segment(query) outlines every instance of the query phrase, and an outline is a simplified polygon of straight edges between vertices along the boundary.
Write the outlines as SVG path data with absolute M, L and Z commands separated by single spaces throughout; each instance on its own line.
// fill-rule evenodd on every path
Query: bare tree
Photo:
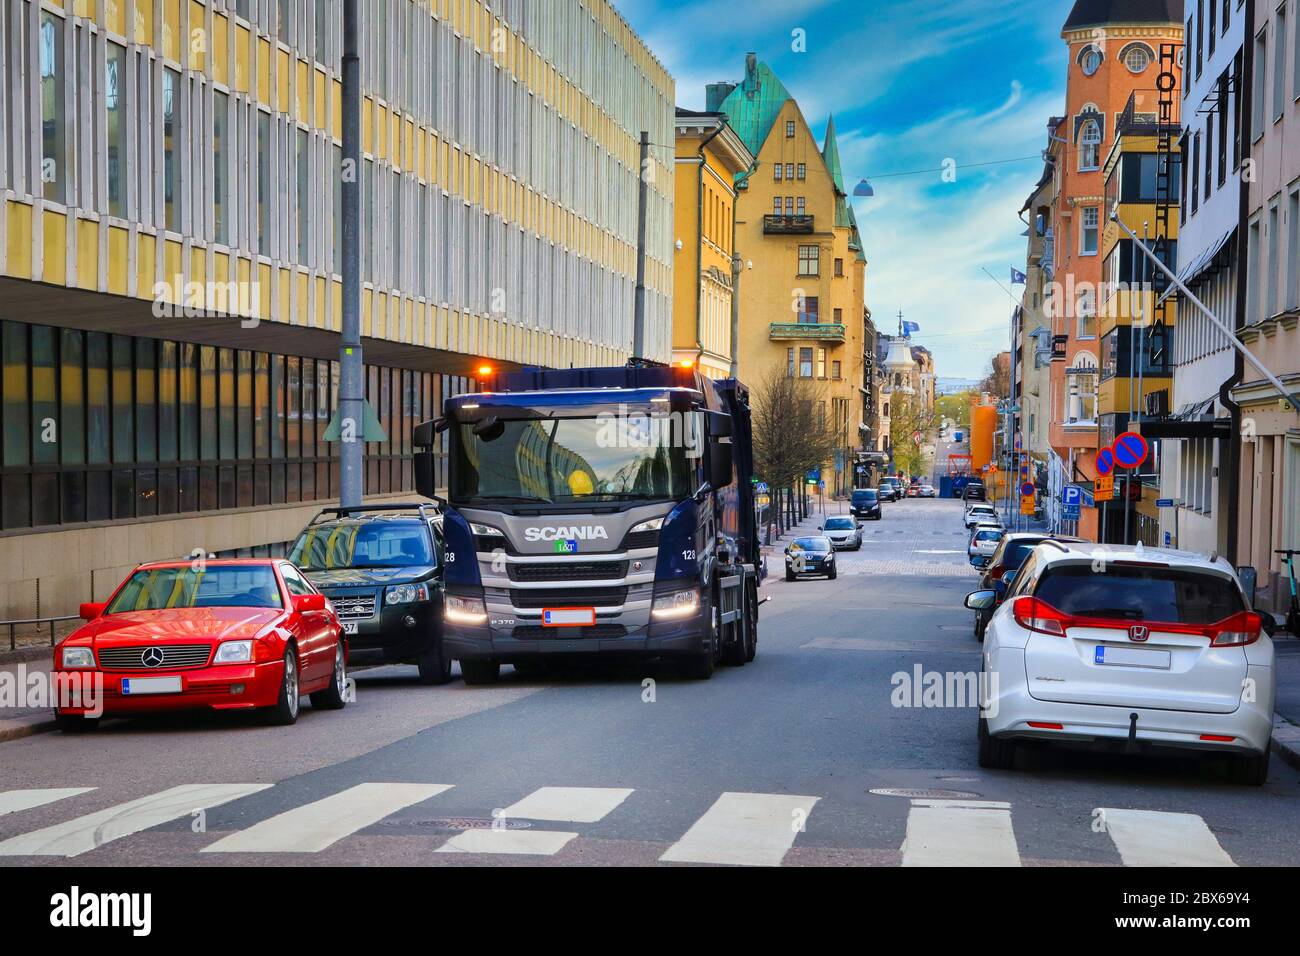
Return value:
M 831 460 L 838 445 L 838 439 L 822 392 L 812 380 L 789 375 L 786 368 L 778 363 L 751 389 L 751 406 L 756 473 L 775 488 L 787 488 L 799 485 L 808 471 Z
M 1010 358 L 1009 353 L 1003 353 L 990 359 L 988 370 L 985 377 L 981 382 L 980 389 L 995 397 L 1004 398 L 1010 396 Z

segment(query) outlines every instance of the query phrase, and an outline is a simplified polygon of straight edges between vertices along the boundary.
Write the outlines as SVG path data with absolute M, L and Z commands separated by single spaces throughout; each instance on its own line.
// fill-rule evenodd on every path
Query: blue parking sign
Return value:
M 1083 495 L 1082 493 L 1083 489 L 1077 485 L 1071 484 L 1064 487 L 1062 493 L 1062 501 L 1064 505 L 1078 507 L 1082 502 Z

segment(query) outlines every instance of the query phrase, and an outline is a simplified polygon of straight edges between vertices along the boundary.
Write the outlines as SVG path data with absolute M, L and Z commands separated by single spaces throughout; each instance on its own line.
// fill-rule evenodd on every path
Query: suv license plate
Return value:
M 551 627 L 574 626 L 590 626 L 595 624 L 595 612 L 594 607 L 573 607 L 569 608 L 553 608 L 543 609 L 543 626 Z
M 358 624 L 355 622 L 341 622 L 342 632 L 349 635 L 356 635 L 358 632 Z

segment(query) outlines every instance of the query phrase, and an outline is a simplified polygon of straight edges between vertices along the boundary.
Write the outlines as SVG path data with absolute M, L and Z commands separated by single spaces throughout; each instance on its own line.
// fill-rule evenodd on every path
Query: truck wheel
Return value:
M 717 621 L 717 609 L 716 594 L 710 591 L 710 603 L 705 612 L 706 632 L 703 651 L 687 659 L 686 671 L 689 677 L 700 680 L 706 680 L 711 678 L 721 657 L 720 636 Z
M 746 587 L 745 614 L 745 635 L 746 661 L 753 661 L 756 655 L 758 635 L 758 602 L 755 588 Z
M 724 626 L 723 633 L 728 640 L 723 649 L 723 663 L 732 666 L 742 666 L 747 661 L 746 650 L 747 643 L 746 634 L 746 590 L 742 582 L 738 610 L 740 615 L 729 625 Z
M 440 636 L 435 641 L 434 645 L 419 658 L 417 662 L 420 683 L 426 685 L 440 685 L 448 683 L 452 676 L 452 659 L 445 655 Z
M 499 679 L 500 667 L 498 662 L 490 660 L 462 660 L 460 662 L 462 674 L 465 684 L 470 685 L 483 685 L 495 683 Z

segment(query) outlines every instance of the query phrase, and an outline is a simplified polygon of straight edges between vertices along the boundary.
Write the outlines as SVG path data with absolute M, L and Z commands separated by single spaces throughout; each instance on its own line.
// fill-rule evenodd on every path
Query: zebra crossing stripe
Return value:
M 779 866 L 820 797 L 779 794 L 725 792 L 659 860 L 666 862 L 683 862 L 762 866 Z
M 1231 867 L 1237 865 L 1224 850 L 1201 816 L 1187 813 L 1109 808 L 1098 808 L 1093 815 L 1099 815 L 1125 866 L 1194 867 Z
M 1021 866 L 1020 856 L 1013 830 L 1009 803 L 969 801 L 916 800 L 910 807 L 902 853 L 902 866 Z
M 484 828 L 468 830 L 458 834 L 434 852 L 443 853 L 510 854 L 553 856 L 579 834 L 570 832 Z
M 234 852 L 263 852 L 310 853 L 322 851 L 341 839 L 369 826 L 406 807 L 424 801 L 450 789 L 448 784 L 362 783 L 346 790 L 268 818 L 248 828 L 229 835 L 202 849 L 203 853 Z
M 55 788 L 23 789 L 0 792 L 0 816 L 33 808 L 92 791 L 94 787 L 81 787 L 77 788 Z
M 599 821 L 616 808 L 634 791 L 630 789 L 575 787 L 542 787 L 502 811 L 503 817 L 562 822 L 575 822 L 590 823 Z
M 175 787 L 0 842 L 0 856 L 54 856 L 73 857 L 115 840 L 267 789 L 271 784 L 190 784 Z

